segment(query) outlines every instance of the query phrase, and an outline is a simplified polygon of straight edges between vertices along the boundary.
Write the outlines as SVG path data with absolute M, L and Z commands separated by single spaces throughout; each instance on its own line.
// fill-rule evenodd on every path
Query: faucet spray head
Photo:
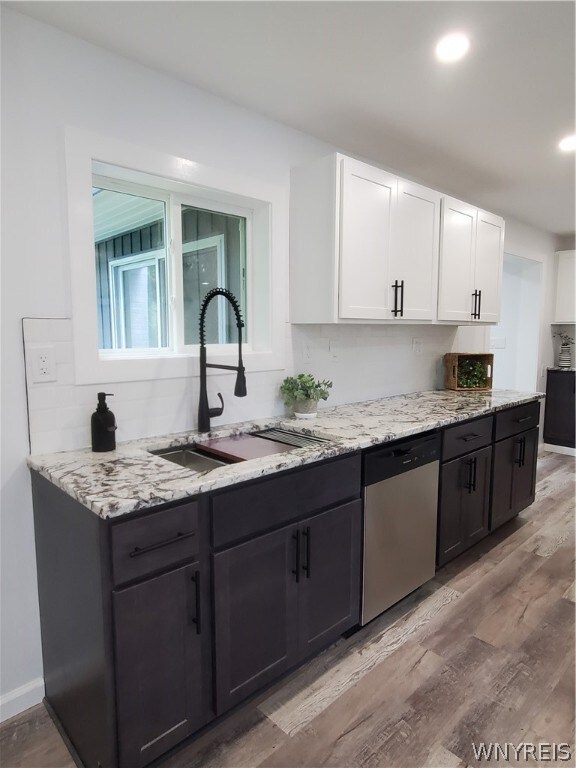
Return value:
M 245 372 L 243 365 L 238 368 L 234 392 L 235 397 L 245 397 L 247 394 Z

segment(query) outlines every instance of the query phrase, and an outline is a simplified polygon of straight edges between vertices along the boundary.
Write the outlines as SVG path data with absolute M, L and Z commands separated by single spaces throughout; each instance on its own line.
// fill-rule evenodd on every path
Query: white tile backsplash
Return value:
M 286 375 L 310 371 L 317 377 L 330 379 L 334 382 L 329 401 L 320 407 L 370 399 L 408 392 L 440 388 L 442 384 L 442 355 L 453 348 L 457 328 L 450 326 L 292 325 L 285 323 L 286 350 L 285 369 L 266 372 L 247 372 L 248 396 L 236 399 L 232 394 L 234 374 L 212 375 L 208 381 L 209 402 L 217 403 L 216 392 L 221 391 L 226 402 L 223 417 L 211 420 L 215 426 L 234 422 L 285 414 L 285 407 L 279 395 L 279 385 Z M 97 391 L 114 392 L 109 404 L 118 422 L 117 441 L 121 441 L 192 429 L 196 421 L 198 377 L 127 382 L 101 385 L 75 385 L 71 320 L 59 318 L 27 319 L 23 321 L 25 351 L 40 343 L 51 344 L 55 349 L 57 381 L 38 384 L 31 381 L 29 355 L 27 355 L 27 386 L 31 452 L 37 453 L 77 449 L 90 445 L 90 419 L 97 402 Z M 421 339 L 421 352 L 417 355 L 413 349 L 413 338 Z

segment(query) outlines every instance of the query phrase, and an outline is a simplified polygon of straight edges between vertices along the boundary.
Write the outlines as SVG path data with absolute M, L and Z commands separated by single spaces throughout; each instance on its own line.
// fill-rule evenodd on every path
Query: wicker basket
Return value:
M 494 355 L 489 353 L 448 353 L 444 355 L 444 385 L 445 389 L 461 391 L 487 391 L 492 389 L 493 375 L 493 365 Z M 484 368 L 487 382 L 486 386 L 478 387 L 468 387 L 460 386 L 458 382 L 458 368 L 461 362 L 478 362 L 482 364 Z

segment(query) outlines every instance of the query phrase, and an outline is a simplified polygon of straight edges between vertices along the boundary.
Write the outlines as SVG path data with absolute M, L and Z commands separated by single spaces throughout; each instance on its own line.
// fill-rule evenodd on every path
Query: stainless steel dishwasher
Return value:
M 363 463 L 364 501 L 364 536 L 362 626 L 434 576 L 435 572 L 440 434 L 431 434 L 388 445 L 365 454 Z

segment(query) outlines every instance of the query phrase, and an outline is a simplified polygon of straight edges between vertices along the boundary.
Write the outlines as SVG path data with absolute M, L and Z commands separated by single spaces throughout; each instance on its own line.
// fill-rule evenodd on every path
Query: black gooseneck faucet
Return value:
M 234 396 L 243 397 L 247 394 L 246 386 L 245 371 L 242 358 L 242 328 L 244 327 L 238 302 L 234 295 L 228 289 L 216 288 L 209 291 L 204 298 L 200 312 L 200 387 L 198 417 L 198 432 L 210 432 L 210 418 L 222 415 L 224 408 L 224 403 L 221 393 L 217 393 L 221 406 L 210 408 L 208 402 L 206 380 L 207 368 L 212 368 L 238 371 L 234 391 Z M 212 364 L 206 363 L 205 319 L 207 307 L 215 296 L 222 296 L 228 300 L 234 310 L 238 332 L 238 366 Z

